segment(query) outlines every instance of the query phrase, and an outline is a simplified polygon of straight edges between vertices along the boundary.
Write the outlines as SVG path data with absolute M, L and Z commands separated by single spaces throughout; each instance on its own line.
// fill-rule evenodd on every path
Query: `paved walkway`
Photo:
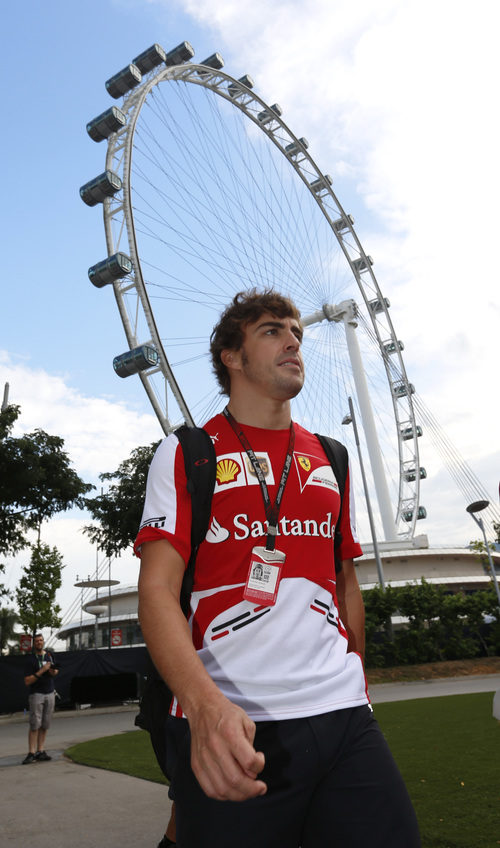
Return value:
M 485 675 L 472 675 L 464 677 L 433 679 L 411 682 L 389 683 L 375 685 L 370 687 L 370 696 L 373 704 L 392 701 L 409 700 L 439 696 L 487 692 L 497 692 L 500 688 L 500 674 L 487 674 Z
M 27 716 L 0 717 L 0 845 L 4 848 L 123 848 L 155 848 L 163 833 L 169 816 L 169 803 L 166 786 L 107 771 L 77 765 L 64 758 L 63 751 L 69 746 L 86 740 L 133 730 L 136 706 L 56 714 L 47 738 L 47 749 L 53 758 L 51 762 L 22 766 L 21 761 L 27 751 Z M 479 676 L 373 686 L 370 691 L 373 703 L 472 692 L 494 692 L 500 689 L 500 675 Z
M 166 786 L 116 773 L 75 764 L 64 758 L 63 751 L 69 746 L 86 740 L 133 730 L 137 706 L 111 711 L 89 710 L 76 713 L 56 713 L 47 737 L 47 749 L 53 761 L 24 766 L 20 764 L 27 750 L 28 725 L 25 716 L 16 716 L 8 720 L 0 719 L 0 845 L 4 848 L 121 848 L 155 848 L 162 836 L 169 817 L 169 803 Z

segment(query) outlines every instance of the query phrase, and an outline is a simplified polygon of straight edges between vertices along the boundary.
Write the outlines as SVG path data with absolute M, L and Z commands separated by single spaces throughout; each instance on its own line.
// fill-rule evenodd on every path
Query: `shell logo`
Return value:
M 226 458 L 217 462 L 216 475 L 217 482 L 221 485 L 230 483 L 235 481 L 238 475 L 241 471 L 241 466 L 233 459 Z
M 311 464 L 310 459 L 304 456 L 298 456 L 298 461 L 303 470 L 307 472 L 311 470 Z

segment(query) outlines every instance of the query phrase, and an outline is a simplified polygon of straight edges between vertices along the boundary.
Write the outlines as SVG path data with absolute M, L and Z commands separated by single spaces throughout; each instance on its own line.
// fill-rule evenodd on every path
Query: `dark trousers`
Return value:
M 421 845 L 415 814 L 404 783 L 379 726 L 368 707 L 358 707 L 300 719 L 257 723 L 255 749 L 265 753 L 266 764 L 261 776 L 268 786 L 267 795 L 243 802 L 217 801 L 208 798 L 200 787 L 191 769 L 189 732 L 182 734 L 172 784 L 177 810 L 177 843 L 180 848 L 317 848 L 417 848 Z

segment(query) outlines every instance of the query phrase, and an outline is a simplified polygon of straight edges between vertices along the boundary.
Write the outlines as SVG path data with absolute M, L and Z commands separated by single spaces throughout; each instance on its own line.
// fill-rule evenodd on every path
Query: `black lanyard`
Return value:
M 245 434 L 226 406 L 223 413 L 249 457 L 259 483 L 263 498 L 266 517 L 268 524 L 266 543 L 266 550 L 273 551 L 275 547 L 275 538 L 277 534 L 277 527 L 280 508 L 293 456 L 295 437 L 293 422 L 290 423 L 290 434 L 286 457 L 274 505 L 272 504 L 262 468 Z

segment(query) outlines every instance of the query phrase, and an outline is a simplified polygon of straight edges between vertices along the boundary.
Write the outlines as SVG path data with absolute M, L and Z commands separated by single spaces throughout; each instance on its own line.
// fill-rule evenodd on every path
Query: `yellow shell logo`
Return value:
M 311 468 L 311 464 L 310 460 L 306 457 L 302 456 L 298 456 L 298 461 L 300 465 L 304 471 L 309 472 Z
M 235 481 L 241 470 L 240 465 L 233 459 L 226 458 L 217 462 L 216 479 L 220 485 L 226 484 Z

